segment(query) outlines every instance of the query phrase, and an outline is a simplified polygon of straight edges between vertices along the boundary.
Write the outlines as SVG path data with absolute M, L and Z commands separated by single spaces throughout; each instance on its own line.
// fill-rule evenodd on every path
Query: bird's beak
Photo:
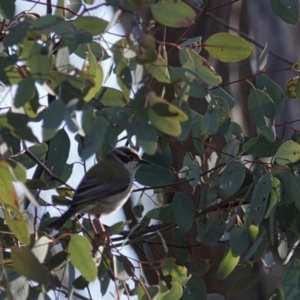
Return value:
M 141 159 L 139 162 L 139 166 L 141 164 L 151 164 L 149 161 Z

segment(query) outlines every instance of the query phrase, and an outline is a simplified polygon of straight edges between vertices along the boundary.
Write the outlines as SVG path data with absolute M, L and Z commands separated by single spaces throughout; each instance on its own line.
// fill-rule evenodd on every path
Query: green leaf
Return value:
M 34 28 L 44 33 L 45 34 L 49 34 L 55 31 L 55 28 L 59 26 L 64 23 L 65 23 L 65 20 L 62 18 L 57 16 L 51 15 L 48 14 L 48 15 L 38 18 L 33 22 L 33 28 Z
M 300 265 L 299 261 L 295 258 L 292 258 L 288 264 L 286 265 L 282 282 L 282 286 L 285 297 L 285 299 L 298 299 L 300 296 L 299 286 L 298 283 L 300 279 Z
M 52 138 L 60 125 L 62 123 L 65 111 L 65 106 L 63 102 L 59 99 L 57 99 L 50 103 L 49 107 L 48 108 L 45 112 L 43 116 L 43 141 L 46 141 Z
M 231 249 L 228 249 L 227 253 L 226 254 L 222 260 L 219 266 L 217 273 L 217 277 L 221 280 L 227 278 L 234 269 L 238 263 L 240 259 L 240 257 L 238 256 L 234 256 Z
M 11 257 L 13 266 L 16 271 L 21 275 L 25 276 L 27 279 L 35 281 L 41 284 L 45 285 L 49 284 L 50 280 L 50 276 L 48 272 L 42 264 L 38 260 L 29 248 L 13 248 L 11 252 Z
M 191 9 L 188 5 L 183 2 L 179 0 L 163 0 L 165 1 L 160 0 L 153 5 L 151 5 L 151 11 L 154 19 L 165 26 L 177 28 L 186 27 L 193 25 L 196 15 L 193 9 Z
M 97 276 L 97 270 L 96 265 L 92 258 L 91 252 L 92 248 L 90 244 L 86 238 L 82 236 L 76 235 L 71 235 L 70 240 L 68 247 L 68 252 L 70 255 L 70 260 L 76 269 L 77 268 L 85 280 L 91 282 L 95 280 Z
M 28 66 L 30 67 L 31 73 L 34 79 L 42 83 L 48 80 L 52 66 L 52 59 L 51 55 L 49 55 L 50 48 L 49 47 L 51 46 L 46 47 L 40 44 L 36 43 L 34 43 L 30 49 L 29 53 L 28 62 Z
M 14 98 L 14 104 L 17 108 L 22 107 L 25 103 L 30 101 L 33 98 L 36 91 L 35 88 L 35 83 L 33 77 L 30 75 L 28 75 L 23 78 L 18 85 L 18 86 L 15 97 Z
M 251 117 L 267 139 L 271 142 L 275 141 L 276 137 L 274 125 L 275 115 L 275 109 L 274 104 L 270 97 L 265 93 L 257 89 L 253 88 L 250 92 L 248 98 L 248 108 L 250 112 Z
M 60 251 L 51 257 L 47 263 L 47 267 L 51 270 L 58 270 L 62 268 L 66 263 L 68 258 L 68 253 L 65 251 Z
M 15 12 L 15 0 L 9 0 L 11 1 L 4 0 L 0 0 L 0 13 L 3 18 L 8 19 L 13 19 Z
M 29 151 L 40 161 L 44 159 L 48 150 L 48 148 L 47 144 L 37 144 L 28 148 Z M 27 169 L 29 169 L 35 166 L 36 164 L 35 160 L 34 162 L 26 153 L 16 158 L 15 161 L 19 162 L 20 163 Z
M 188 197 L 183 194 L 176 193 L 173 199 L 172 204 L 172 209 L 175 220 L 178 225 L 180 230 L 184 232 L 187 232 L 192 227 L 194 220 L 194 206 L 192 202 L 189 197 Z
M 151 219 L 159 220 L 167 223 L 171 223 L 174 222 L 172 207 L 171 205 L 164 205 L 166 206 L 159 207 L 148 211 L 145 217 Z
M 128 124 L 127 130 L 128 134 L 132 136 L 136 136 L 137 142 L 138 145 L 142 147 L 145 151 L 145 153 L 152 155 L 156 152 L 157 148 L 157 130 L 146 120 L 142 119 L 136 120 L 136 118 L 132 118 L 134 119 L 132 123 Z
M 295 24 L 298 22 L 299 18 L 299 9 L 298 2 L 294 0 L 271 0 L 271 6 L 274 13 L 284 21 L 290 24 Z
M 89 283 L 90 282 L 88 282 L 81 276 L 77 277 L 73 282 L 73 286 L 75 287 L 75 289 L 83 290 L 88 287 Z
M 155 79 L 159 82 L 164 83 L 170 83 L 170 76 L 167 62 L 163 57 L 159 56 L 154 62 L 145 64 L 144 66 L 147 72 Z
M 230 232 L 229 242 L 232 253 L 235 256 L 241 256 L 248 247 L 249 243 L 248 235 L 246 231 L 245 231 L 243 227 L 233 227 L 231 231 Z
M 300 145 L 297 143 L 291 140 L 288 140 L 281 144 L 275 155 L 276 161 L 279 165 L 284 165 L 298 161 L 300 158 Z
M 250 224 L 249 222 L 253 221 L 254 225 L 259 225 L 262 221 L 264 217 L 266 209 L 268 204 L 268 199 L 271 191 L 272 183 L 271 176 L 269 173 L 265 173 L 259 180 L 256 184 L 253 191 L 251 198 L 251 201 L 249 207 L 249 217 L 246 224 Z
M 235 103 L 233 98 L 223 89 L 219 87 L 220 88 L 215 88 L 210 91 L 211 95 L 215 96 L 215 97 L 224 99 L 227 103 L 230 109 L 232 109 L 234 107 Z
M 172 284 L 176 282 L 180 283 L 181 285 L 186 284 L 191 277 L 191 275 L 187 276 L 187 271 L 186 267 L 177 265 L 175 262 L 175 258 L 171 257 L 168 257 L 162 260 L 161 261 L 162 265 L 161 269 L 164 276 L 170 275 L 172 278 L 171 284 L 172 282 Z
M 298 208 L 299 210 L 300 208 L 300 200 L 299 196 L 300 190 L 300 178 L 298 177 L 294 177 L 291 172 L 291 171 L 287 166 L 283 165 L 276 171 L 272 173 L 280 180 L 281 184 L 281 196 L 283 203 L 290 203 L 294 202 Z
M 268 93 L 272 100 L 274 104 L 275 108 L 275 115 L 278 115 L 281 111 L 283 107 L 284 103 L 284 95 L 281 87 L 276 83 L 266 76 L 262 74 L 256 76 L 256 82 L 257 88 Z
M 12 183 L 13 179 L 11 172 L 10 172 L 8 163 L 4 160 L 0 160 L 0 187 L 1 191 L 0 196 L 0 203 L 6 205 L 15 205 L 17 208 L 18 198 Z
M 204 245 L 211 246 L 217 243 L 218 241 L 223 235 L 225 231 L 225 223 L 222 217 L 221 217 L 217 220 L 210 222 L 205 218 L 201 217 L 196 218 L 197 231 L 197 235 L 196 240 L 204 244 Z
M 255 138 L 251 139 L 244 143 L 242 147 L 243 151 L 254 156 L 261 157 L 267 157 L 274 156 L 281 144 L 281 142 L 277 137 L 274 142 L 271 142 L 264 137 L 265 136 L 260 136 Z
M 110 57 L 102 45 L 94 41 L 91 42 L 86 44 L 80 44 L 76 50 L 75 49 L 74 54 L 78 55 L 80 58 L 85 59 L 86 57 L 86 53 L 90 51 L 96 57 L 97 61 L 103 61 L 110 58 Z
M 192 158 L 188 152 L 184 157 L 183 163 L 183 167 L 178 173 L 179 176 L 188 180 L 190 180 L 189 183 L 192 187 L 196 187 L 200 182 L 201 165 L 201 161 L 199 157 L 198 158 Z
M 217 85 L 221 83 L 222 79 L 211 67 L 206 60 L 202 57 L 196 52 L 192 50 L 185 48 L 179 50 L 179 54 L 180 62 L 183 68 L 187 69 L 194 73 L 195 75 L 209 85 Z
M 87 76 L 91 79 L 93 83 L 93 87 L 90 88 L 88 92 L 84 97 L 84 101 L 88 102 L 97 94 L 100 89 L 102 85 L 103 77 L 103 72 L 102 68 L 98 63 L 93 53 L 89 52 L 87 56 L 87 60 L 89 64 L 85 74 Z
M 203 44 L 203 48 L 207 51 L 214 57 L 218 59 L 223 62 L 236 62 L 247 58 L 252 54 L 253 48 L 251 44 L 242 38 L 238 36 L 227 33 L 216 33 L 208 38 Z
M 105 30 L 108 24 L 108 22 L 100 18 L 93 16 L 82 16 L 78 17 L 74 20 L 70 22 L 76 27 L 87 32 L 88 32 L 93 35 L 98 35 L 104 33 Z
M 138 63 L 142 64 L 151 63 L 155 61 L 157 57 L 156 48 L 156 44 L 155 40 L 153 36 L 149 34 L 148 34 L 141 36 L 138 41 L 139 43 L 139 54 L 137 58 Z
M 204 283 L 202 279 L 198 276 L 194 274 L 193 274 L 189 281 L 186 284 L 186 290 L 188 293 L 192 298 L 188 298 L 188 299 L 195 300 L 201 299 L 202 300 L 206 300 L 206 288 Z
M 272 187 L 270 195 L 270 199 L 268 205 L 265 215 L 265 218 L 269 218 L 274 209 L 274 207 L 278 204 L 281 199 L 281 183 L 277 178 L 273 177 L 272 180 Z
M 179 282 L 175 282 L 171 285 L 173 286 L 161 297 L 160 297 L 162 293 L 159 294 L 157 298 L 154 299 L 161 300 L 177 300 L 181 299 L 183 291 L 182 292 L 182 287 Z
M 123 94 L 121 91 L 114 88 L 106 87 L 102 87 L 98 93 L 95 97 L 96 98 L 95 101 L 100 103 L 104 105 L 105 106 L 123 106 L 128 103 L 126 99 L 124 99 Z
M 98 151 L 105 141 L 106 136 L 107 138 L 107 133 L 110 126 L 110 125 L 107 120 L 101 117 L 99 117 L 89 121 L 93 121 L 92 122 L 90 131 L 86 132 L 86 134 L 80 142 L 84 144 L 84 149 L 80 150 L 79 151 L 79 155 L 85 160 Z M 77 140 L 79 143 L 79 136 Z
M 26 20 L 20 21 L 14 26 L 10 28 L 8 34 L 5 35 L 3 39 L 3 43 L 5 47 L 10 47 L 19 43 L 23 40 L 27 33 L 30 27 L 30 22 L 29 22 L 25 19 Z M 1 0 L 0 2 L 0 13 L 1 11 Z M 14 0 L 10 1 L 8 2 L 14 2 L 12 1 Z
M 20 242 L 26 245 L 29 245 L 30 240 L 26 222 L 22 213 L 13 205 L 5 204 L 4 217 L 7 224 L 10 230 Z M 20 274 L 23 275 L 25 274 Z
M 220 196 L 223 197 L 227 198 L 233 195 L 239 190 L 243 183 L 245 176 L 245 168 L 243 164 L 239 162 L 234 161 L 227 165 L 223 171 L 221 175 L 219 180 Z
M 181 132 L 180 122 L 185 122 L 188 118 L 184 112 L 174 105 L 168 102 L 164 99 L 156 96 L 154 92 L 150 92 L 147 97 L 147 100 L 149 104 L 148 115 L 149 119 L 154 126 L 161 131 L 172 136 L 178 136 Z
M 229 120 L 229 108 L 227 103 L 224 99 L 216 97 L 213 97 L 210 101 L 206 112 L 204 115 L 202 120 L 203 124 L 203 132 L 206 134 L 215 134 L 218 130 L 221 125 L 228 120 Z
M 175 178 L 175 176 L 173 172 L 164 167 L 160 166 L 156 164 L 152 164 L 148 165 L 144 165 L 140 167 L 136 174 L 135 179 L 141 184 L 145 186 L 158 186 L 170 184 L 174 182 Z
M 56 176 L 60 177 L 63 171 L 67 161 L 69 155 L 70 147 L 70 140 L 68 135 L 64 129 L 59 129 L 51 141 L 50 144 L 47 158 L 46 165 Z
M 186 265 L 190 262 L 191 259 L 189 251 L 189 245 L 188 241 L 185 236 L 184 233 L 179 230 L 179 229 L 176 228 L 172 230 L 172 232 L 173 240 L 172 238 L 173 250 L 174 252 L 176 257 L 181 264 Z
M 258 283 L 260 276 L 259 274 L 251 274 L 236 281 L 233 285 L 228 294 L 229 297 L 234 297 L 238 294 L 248 289 Z M 270 299 L 269 297 L 268 299 Z

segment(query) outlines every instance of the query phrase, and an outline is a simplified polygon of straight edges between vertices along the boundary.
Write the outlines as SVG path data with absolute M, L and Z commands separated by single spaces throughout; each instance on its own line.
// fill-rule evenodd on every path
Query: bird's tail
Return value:
M 70 207 L 69 209 L 58 218 L 49 224 L 48 224 L 47 228 L 51 229 L 55 229 L 57 230 L 61 228 L 76 212 Z

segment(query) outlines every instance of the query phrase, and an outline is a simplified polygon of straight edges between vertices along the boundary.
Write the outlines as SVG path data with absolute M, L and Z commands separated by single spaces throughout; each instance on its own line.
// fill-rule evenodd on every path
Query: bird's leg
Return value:
M 101 221 L 100 220 L 100 215 L 95 215 L 95 217 L 92 221 L 90 217 L 90 222 L 93 229 L 95 233 L 95 236 L 98 236 L 99 238 L 103 243 L 104 244 L 106 244 L 107 240 L 107 238 L 105 234 L 105 229 Z

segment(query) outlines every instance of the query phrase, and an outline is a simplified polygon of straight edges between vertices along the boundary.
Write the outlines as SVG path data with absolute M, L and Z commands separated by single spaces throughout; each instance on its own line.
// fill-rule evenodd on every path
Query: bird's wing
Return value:
M 109 176 L 113 173 L 117 170 L 113 170 L 113 168 L 107 168 L 105 171 L 102 167 L 101 169 L 92 168 L 86 175 L 82 181 L 79 185 L 76 191 L 73 199 L 69 205 L 76 205 L 90 201 L 108 197 L 117 194 L 121 193 L 127 190 L 130 185 L 132 184 L 130 176 L 123 176 L 124 172 L 128 172 L 126 169 L 118 170 L 119 172 L 118 176 Z M 99 178 L 106 178 L 107 180 L 102 180 Z M 105 176 L 102 174 L 105 173 Z

